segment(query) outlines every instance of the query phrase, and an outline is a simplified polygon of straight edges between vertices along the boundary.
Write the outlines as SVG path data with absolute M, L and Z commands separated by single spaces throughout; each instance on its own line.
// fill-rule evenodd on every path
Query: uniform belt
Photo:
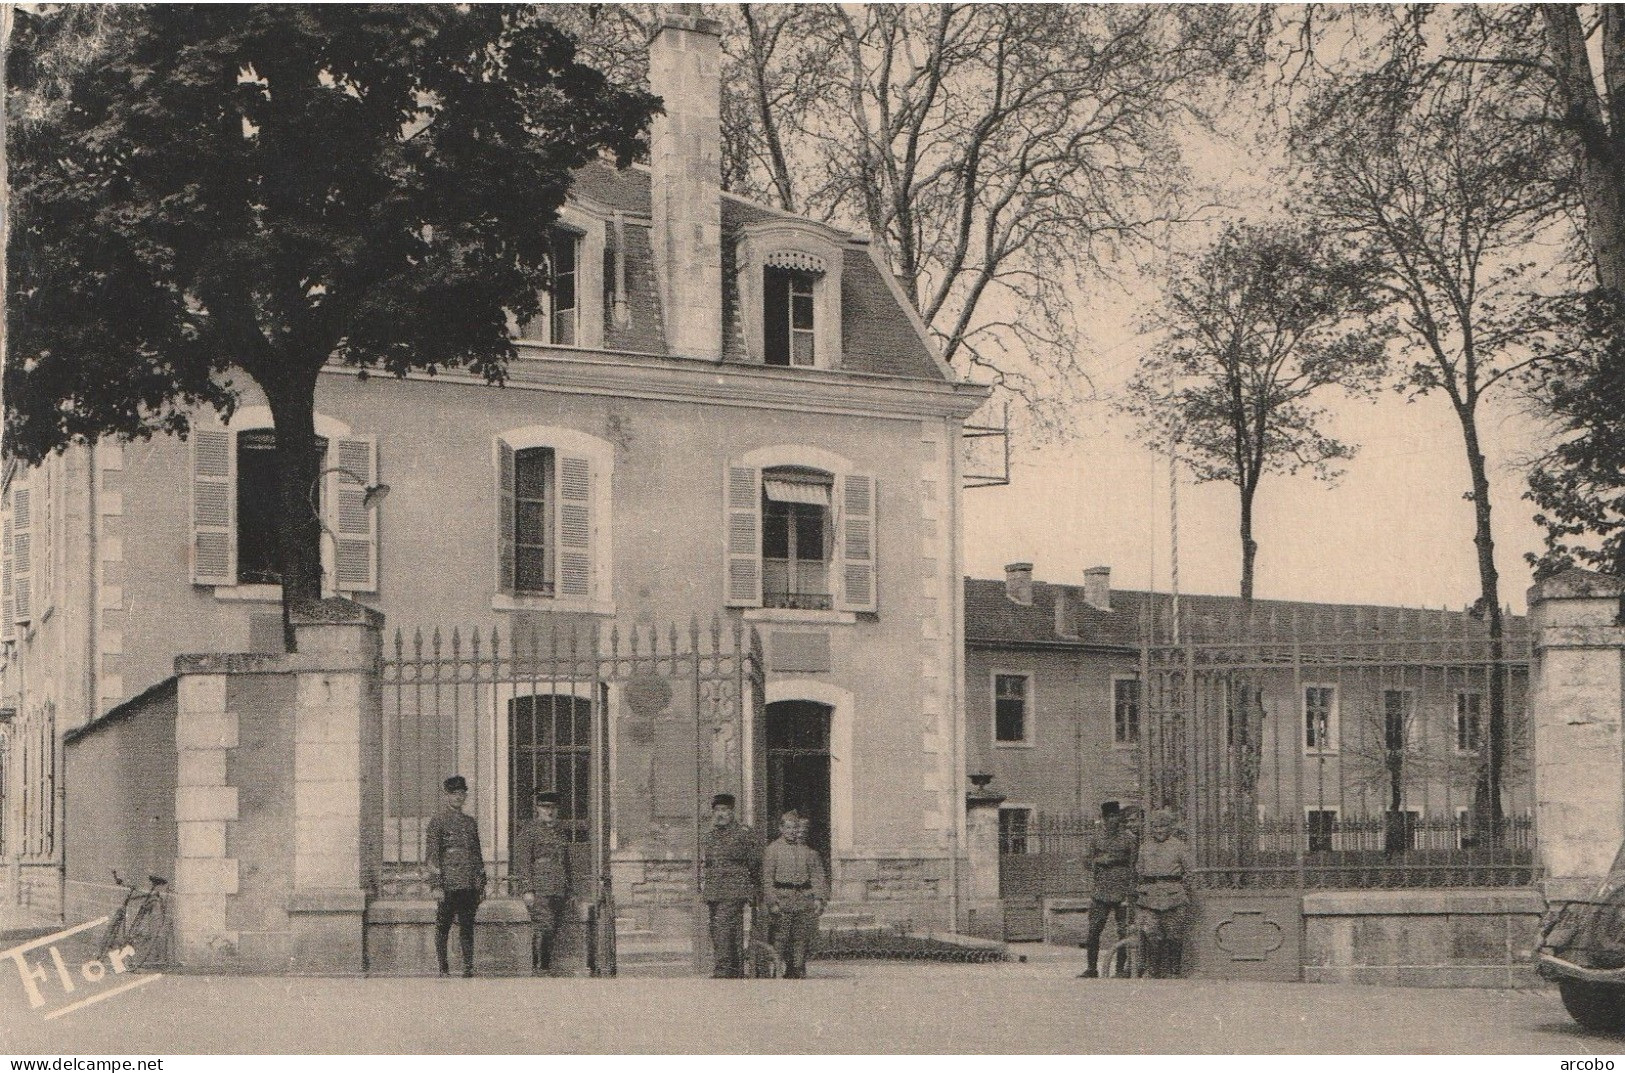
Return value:
M 812 886 L 811 882 L 795 883 L 787 883 L 775 881 L 774 885 L 777 889 L 800 890 L 810 890 Z

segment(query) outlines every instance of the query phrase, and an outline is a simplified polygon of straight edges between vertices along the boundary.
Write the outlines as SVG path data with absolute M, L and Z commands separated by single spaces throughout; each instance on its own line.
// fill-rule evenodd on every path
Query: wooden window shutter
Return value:
M 497 460 L 496 572 L 498 592 L 512 594 L 515 590 L 515 454 L 513 448 L 505 441 L 496 440 Z
M 195 429 L 192 435 L 193 508 L 192 513 L 192 583 L 202 585 L 233 585 L 237 583 L 236 560 L 236 535 L 235 454 L 233 433 L 218 429 Z
M 851 474 L 840 480 L 838 500 L 841 512 L 839 530 L 842 587 L 840 609 L 855 612 L 873 612 L 877 610 L 876 517 L 876 481 L 871 475 Z
M 762 603 L 762 581 L 761 493 L 758 469 L 728 465 L 724 473 L 725 496 L 725 605 L 731 607 L 759 607 Z
M 26 624 L 33 619 L 32 592 L 33 525 L 31 489 L 25 484 L 12 488 L 12 555 L 13 571 L 12 592 L 14 620 L 17 624 Z
M 55 581 L 54 572 L 55 553 L 53 515 L 53 489 L 48 460 L 37 471 L 40 476 L 38 493 L 34 497 L 34 509 L 38 518 L 34 540 L 38 550 L 39 567 L 33 593 L 36 614 L 43 617 L 53 606 Z
M 329 475 L 328 508 L 335 547 L 333 562 L 334 590 L 340 592 L 374 593 L 378 591 L 378 505 L 365 503 L 366 489 L 377 483 L 376 443 L 374 437 L 340 437 L 334 443 L 333 468 Z
M 557 469 L 556 525 L 557 545 L 555 593 L 563 598 L 587 598 L 593 596 L 592 466 L 588 458 L 556 455 Z

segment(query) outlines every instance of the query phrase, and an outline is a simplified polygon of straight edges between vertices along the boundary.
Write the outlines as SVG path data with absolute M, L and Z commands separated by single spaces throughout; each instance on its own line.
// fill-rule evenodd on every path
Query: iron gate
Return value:
M 668 862 L 675 851 L 690 858 L 692 883 L 682 902 L 694 915 L 695 957 L 703 956 L 704 931 L 698 904 L 698 842 L 712 792 L 750 787 L 755 812 L 761 812 L 762 757 L 742 755 L 746 742 L 762 752 L 765 691 L 761 639 L 755 630 L 714 619 L 708 630 L 692 621 L 686 630 L 618 627 L 536 629 L 505 639 L 496 631 L 397 631 L 382 664 L 384 789 L 375 890 L 381 898 L 421 899 L 430 896 L 423 841 L 429 819 L 441 806 L 441 780 L 454 772 L 469 777 L 469 807 L 481 830 L 492 895 L 515 895 L 508 848 L 537 788 L 561 793 L 560 821 L 572 841 L 571 863 L 576 876 L 590 878 L 589 889 L 577 892 L 593 906 L 583 941 L 595 972 L 613 974 L 616 908 L 609 849 L 645 846 Z
M 1190 938 L 1197 971 L 1210 975 L 1298 978 L 1303 890 L 1526 885 L 1534 879 L 1532 740 L 1527 710 L 1529 645 L 1522 623 L 1498 641 L 1469 614 L 1356 608 L 1325 621 L 1272 617 L 1246 632 L 1268 639 L 1149 644 L 1142 649 L 1142 784 L 1148 806 L 1174 812 L 1194 853 L 1198 910 Z M 1205 636 L 1246 635 L 1234 622 Z

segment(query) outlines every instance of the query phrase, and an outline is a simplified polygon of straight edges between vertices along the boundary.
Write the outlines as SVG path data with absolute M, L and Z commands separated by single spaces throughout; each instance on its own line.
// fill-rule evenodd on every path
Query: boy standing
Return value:
M 763 856 L 762 881 L 764 898 L 770 914 L 773 943 L 786 968 L 785 979 L 805 979 L 807 955 L 816 932 L 818 918 L 829 898 L 828 878 L 819 855 L 802 842 L 801 817 L 793 810 L 783 814 L 780 827 L 781 837 L 768 846 Z

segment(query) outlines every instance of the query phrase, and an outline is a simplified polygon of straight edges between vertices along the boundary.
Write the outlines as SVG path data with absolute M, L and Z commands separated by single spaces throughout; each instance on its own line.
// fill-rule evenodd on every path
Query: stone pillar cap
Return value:
M 353 624 L 370 626 L 381 630 L 386 619 L 382 612 L 342 597 L 331 597 L 318 601 L 304 601 L 290 609 L 289 620 L 295 626 L 312 626 Z
M 1570 567 L 1531 586 L 1527 593 L 1528 604 L 1532 605 L 1541 600 L 1564 599 L 1607 599 L 1625 597 L 1625 579 L 1578 567 Z

